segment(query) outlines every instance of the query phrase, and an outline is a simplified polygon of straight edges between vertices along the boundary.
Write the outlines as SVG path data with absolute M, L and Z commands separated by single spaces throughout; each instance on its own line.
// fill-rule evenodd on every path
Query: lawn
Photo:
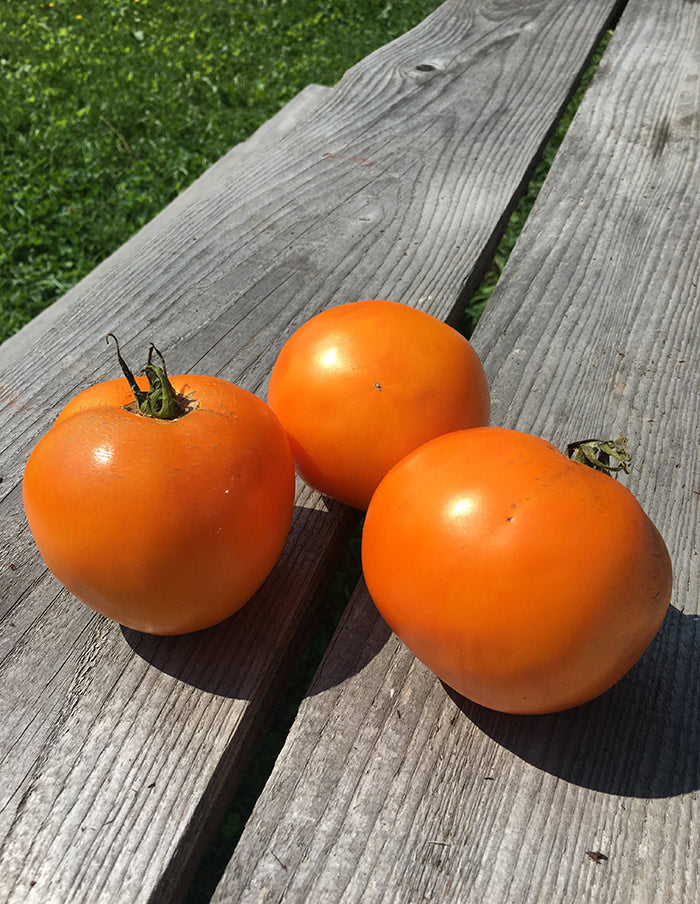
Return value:
M 245 138 L 308 83 L 335 84 L 347 68 L 376 48 L 414 26 L 438 5 L 438 0 L 204 0 L 193 3 L 167 0 L 18 0 L 4 5 L 0 26 L 0 76 L 3 86 L 0 104 L 0 137 L 4 154 L 0 190 L 0 342 L 65 292 L 148 221 L 228 149 Z

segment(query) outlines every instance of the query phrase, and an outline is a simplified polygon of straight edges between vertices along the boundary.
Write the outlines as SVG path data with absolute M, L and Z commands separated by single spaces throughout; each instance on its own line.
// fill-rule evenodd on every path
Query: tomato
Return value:
M 490 403 L 485 373 L 477 354 L 462 335 L 433 316 L 399 303 L 385 300 L 365 300 L 331 308 L 310 319 L 291 336 L 282 349 L 272 371 L 267 399 L 288 433 L 299 475 L 312 487 L 351 506 L 365 510 L 373 492 L 387 471 L 413 449 L 441 433 L 488 423 Z
M 88 388 L 70 401 L 31 453 L 24 473 L 23 496 L 28 523 L 43 559 L 58 580 L 83 602 L 125 626 L 155 634 L 180 634 L 210 626 L 228 617 L 248 600 L 266 578 L 283 548 L 291 523 L 294 494 L 294 465 L 287 438 L 275 415 L 260 398 L 224 380 L 208 376 L 180 375 L 168 379 L 181 410 L 173 419 L 163 420 L 141 414 L 126 380 L 113 380 Z M 132 379 L 134 388 L 145 397 L 146 381 Z
M 416 450 L 389 472 L 375 493 L 366 516 L 362 544 L 363 569 L 369 592 L 386 622 L 422 662 L 448 685 L 469 699 L 492 709 L 513 713 L 544 713 L 570 708 L 598 696 L 619 680 L 642 655 L 663 622 L 671 598 L 671 563 L 663 539 L 632 494 L 612 477 L 572 461 L 543 439 L 508 429 L 489 427 L 446 434 Z

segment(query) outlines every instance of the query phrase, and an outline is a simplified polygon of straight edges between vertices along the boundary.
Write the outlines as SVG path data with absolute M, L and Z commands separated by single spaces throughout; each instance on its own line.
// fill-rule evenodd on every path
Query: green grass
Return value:
M 174 0 L 19 0 L 4 4 L 0 25 L 0 141 L 4 152 L 0 196 L 0 342 L 61 295 L 124 242 L 233 145 L 241 141 L 308 83 L 334 84 L 350 66 L 377 47 L 408 30 L 438 5 L 439 0 L 205 0 L 189 3 Z

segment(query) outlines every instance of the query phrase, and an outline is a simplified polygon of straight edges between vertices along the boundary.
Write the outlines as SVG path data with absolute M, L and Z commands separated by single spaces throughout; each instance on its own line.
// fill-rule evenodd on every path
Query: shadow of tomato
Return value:
M 274 569 L 257 593 L 237 612 L 217 625 L 194 633 L 172 636 L 151 635 L 123 627 L 122 633 L 127 643 L 136 654 L 155 668 L 181 682 L 218 696 L 243 700 L 260 699 L 284 685 L 300 659 L 328 604 L 327 591 L 334 569 L 360 518 L 360 513 L 326 498 L 322 507 L 296 506 L 291 531 L 284 549 Z
M 522 716 L 499 713 L 477 705 L 446 688 L 458 709 L 485 734 L 523 760 L 572 784 L 616 795 L 649 798 L 669 797 L 700 789 L 700 699 L 698 692 L 697 634 L 700 616 L 685 614 L 671 606 L 659 633 L 637 665 L 611 689 L 593 701 L 560 713 Z

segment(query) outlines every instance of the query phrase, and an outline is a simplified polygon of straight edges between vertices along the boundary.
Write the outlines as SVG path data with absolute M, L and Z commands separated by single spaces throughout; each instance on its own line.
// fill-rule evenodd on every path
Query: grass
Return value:
M 5 4 L 0 22 L 0 142 L 4 151 L 0 196 L 0 341 L 8 337 L 106 258 L 233 145 L 244 139 L 308 83 L 334 84 L 347 68 L 376 48 L 411 28 L 439 4 L 439 0 L 202 0 L 193 4 L 173 0 L 20 0 Z

